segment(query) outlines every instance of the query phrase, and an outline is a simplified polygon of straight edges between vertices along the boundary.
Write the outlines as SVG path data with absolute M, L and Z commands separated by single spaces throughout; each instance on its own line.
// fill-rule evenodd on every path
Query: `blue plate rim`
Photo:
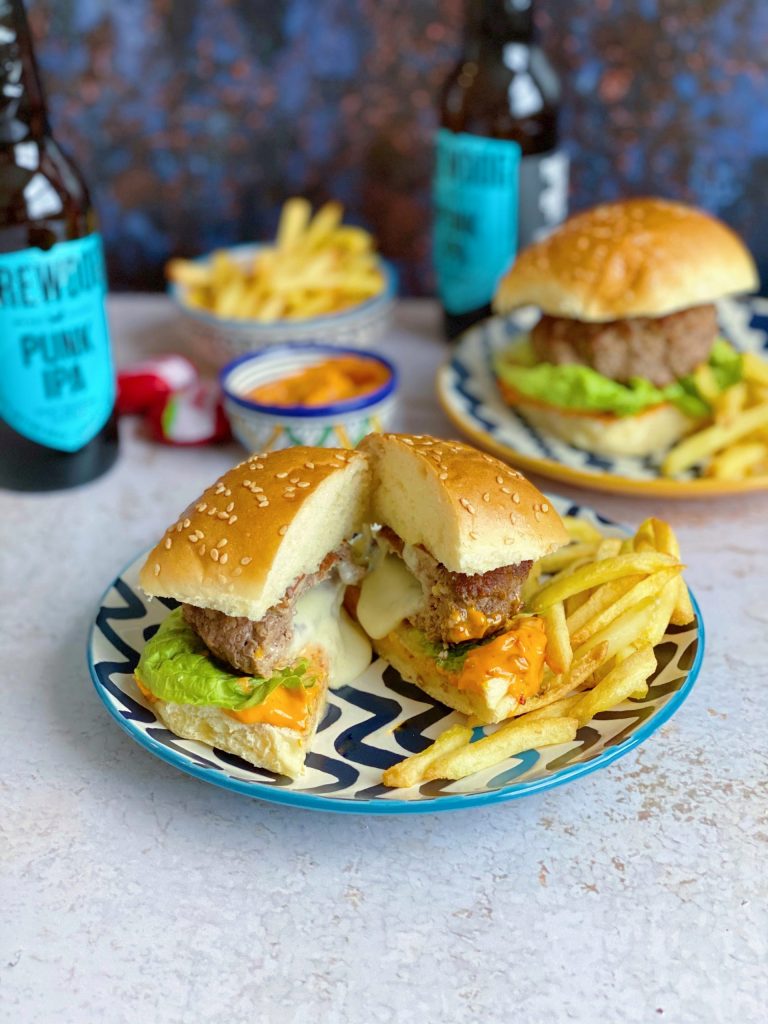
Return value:
M 406 800 L 391 799 L 373 800 L 343 799 L 299 792 L 257 782 L 245 782 L 212 769 L 196 766 L 194 762 L 132 727 L 129 721 L 121 716 L 108 697 L 95 671 L 92 651 L 97 620 L 95 615 L 88 632 L 86 659 L 91 679 L 98 696 L 108 713 L 135 742 L 163 761 L 189 775 L 224 789 L 271 803 L 286 805 L 319 812 L 385 815 L 439 813 L 486 805 L 503 803 L 547 790 L 553 789 L 605 767 L 632 751 L 665 724 L 687 699 L 699 675 L 705 652 L 706 633 L 700 606 L 691 590 L 687 587 L 696 616 L 697 634 L 697 653 L 683 684 L 670 698 L 660 711 L 653 715 L 626 739 L 589 760 L 565 767 L 553 775 L 526 782 L 512 783 L 498 790 L 483 793 L 455 794 Z M 103 607 L 105 598 L 127 569 L 136 562 L 139 555 L 128 562 L 102 593 L 98 607 Z M 610 523 L 619 527 L 623 524 Z

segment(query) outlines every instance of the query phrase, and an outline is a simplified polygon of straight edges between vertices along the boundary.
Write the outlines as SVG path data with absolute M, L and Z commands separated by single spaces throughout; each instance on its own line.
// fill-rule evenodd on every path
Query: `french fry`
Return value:
M 721 394 L 721 390 L 715 377 L 713 369 L 708 363 L 701 364 L 694 372 L 693 376 L 696 387 L 700 394 L 709 405 L 713 406 Z
M 539 573 L 548 574 L 558 572 L 580 559 L 591 559 L 595 557 L 600 545 L 592 542 L 569 544 L 548 555 L 543 556 L 536 563 Z
M 444 732 L 426 749 L 399 762 L 384 771 L 382 781 L 384 785 L 395 788 L 408 788 L 415 785 L 424 779 L 426 771 L 435 760 L 469 743 L 472 736 L 472 729 L 461 725 L 455 725 Z
M 646 644 L 613 668 L 611 672 L 592 690 L 580 697 L 577 703 L 569 708 L 569 714 L 578 719 L 580 725 L 584 725 L 601 712 L 611 709 L 633 694 L 643 693 L 643 684 L 647 693 L 647 680 L 656 667 L 656 660 L 652 645 Z
M 571 674 L 573 675 L 582 661 L 595 648 L 605 646 L 604 656 L 599 661 L 603 662 L 613 657 L 625 648 L 636 646 L 641 639 L 657 603 L 657 597 L 652 595 L 633 605 L 601 630 L 594 634 L 574 651 L 573 665 Z
M 768 447 L 765 443 L 757 441 L 735 444 L 714 456 L 707 470 L 707 475 L 724 480 L 735 480 L 748 476 L 751 470 L 768 456 Z
M 768 425 L 768 404 L 753 407 L 738 414 L 726 425 L 717 423 L 690 436 L 671 449 L 662 463 L 662 471 L 665 476 L 675 476 L 685 471 L 753 432 Z
M 577 693 L 559 699 L 545 706 L 540 707 L 527 713 L 525 720 L 529 722 L 545 719 L 565 717 L 573 717 L 570 713 L 573 708 L 582 700 L 583 694 Z
M 571 636 L 593 617 L 609 607 L 618 600 L 638 582 L 644 578 L 642 575 L 633 574 L 606 583 L 596 588 L 585 602 L 568 617 L 568 624 L 569 632 Z
M 610 605 L 595 615 L 571 635 L 573 645 L 579 646 L 586 642 L 590 637 L 604 628 L 611 622 L 633 605 L 650 596 L 657 596 L 671 582 L 677 582 L 679 575 L 679 571 L 673 567 L 658 572 L 644 578 Z
M 599 545 L 595 554 L 595 561 L 601 561 L 608 558 L 618 556 L 621 550 L 622 542 L 621 538 L 608 537 L 603 539 Z
M 753 352 L 745 352 L 742 356 L 742 373 L 745 380 L 759 384 L 768 387 L 768 360 L 762 358 Z
M 545 611 L 543 617 L 547 636 L 545 662 L 556 675 L 564 675 L 570 667 L 573 652 L 566 622 L 564 606 L 561 602 L 557 602 Z
M 343 208 L 336 202 L 327 203 L 312 218 L 310 205 L 305 199 L 295 198 L 285 202 L 280 218 L 274 244 L 260 247 L 255 256 L 244 259 L 223 251 L 214 252 L 206 262 L 173 259 L 166 266 L 167 276 L 179 285 L 187 305 L 230 319 L 252 319 L 257 321 L 294 320 L 333 313 L 364 301 L 380 293 L 384 285 L 384 279 L 371 236 L 361 228 L 341 224 Z
M 539 612 L 575 593 L 630 574 L 648 574 L 677 564 L 674 559 L 667 555 L 655 551 L 620 555 L 584 565 L 568 575 L 550 582 L 535 594 L 531 600 L 530 605 L 533 611 Z
M 666 521 L 655 518 L 650 518 L 639 529 L 644 530 L 647 525 L 651 532 L 656 549 L 679 560 L 680 556 L 680 545 L 672 528 Z M 676 593 L 676 600 L 671 616 L 671 621 L 676 625 L 686 625 L 694 620 L 695 615 L 687 586 L 680 575 L 675 587 Z
M 520 595 L 523 607 L 527 607 L 534 593 L 538 590 L 540 585 L 539 581 L 541 573 L 539 562 L 537 560 L 533 565 L 528 576 L 522 586 Z
M 587 521 L 573 516 L 567 516 L 563 518 L 563 523 L 572 541 L 597 544 L 603 540 L 603 536 L 596 527 Z
M 715 422 L 726 426 L 731 423 L 746 406 L 748 395 L 747 383 L 742 380 L 723 391 L 714 402 Z
M 574 739 L 578 728 L 578 720 L 572 717 L 563 717 L 530 722 L 523 719 L 505 723 L 495 732 L 484 738 L 438 758 L 427 768 L 424 778 L 428 780 L 437 779 L 457 780 L 495 765 L 509 757 L 532 748 L 566 743 Z

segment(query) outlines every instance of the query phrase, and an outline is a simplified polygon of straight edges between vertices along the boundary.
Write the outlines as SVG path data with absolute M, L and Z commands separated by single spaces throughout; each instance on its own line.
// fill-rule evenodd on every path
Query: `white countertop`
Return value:
M 762 1022 L 768 1002 L 768 731 L 768 494 L 694 504 L 614 497 L 539 482 L 633 525 L 652 512 L 676 527 L 709 631 L 701 679 L 677 715 L 637 751 L 583 780 L 505 805 L 440 815 L 388 818 L 319 814 L 256 802 L 198 781 L 151 757 L 114 724 L 95 695 L 85 664 L 85 637 L 100 595 L 122 566 L 150 544 L 178 511 L 239 455 L 236 447 L 170 450 L 141 439 L 136 422 L 123 422 L 121 459 L 111 473 L 84 489 L 47 496 L 0 494 L 2 634 L 2 778 L 0 782 L 0 1020 L 15 1024 L 221 1023 L 475 1022 Z M 432 377 L 447 348 L 437 338 L 437 309 L 428 302 L 402 303 L 390 352 L 403 369 L 404 412 L 400 429 L 455 435 L 435 403 Z M 164 297 L 115 296 L 110 309 L 118 364 L 179 344 L 172 308 Z

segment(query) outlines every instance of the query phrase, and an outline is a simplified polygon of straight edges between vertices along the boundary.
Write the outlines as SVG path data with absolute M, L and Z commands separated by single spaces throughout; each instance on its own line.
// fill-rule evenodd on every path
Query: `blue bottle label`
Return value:
M 106 287 L 102 242 L 98 233 L 81 239 L 59 243 L 46 251 L 35 248 L 0 255 L 0 416 L 17 432 L 38 443 L 66 452 L 78 451 L 102 429 L 114 406 L 115 382 L 104 303 Z
M 434 186 L 435 211 L 433 241 L 438 290 L 443 306 L 449 313 L 460 314 L 485 305 L 492 298 L 498 279 L 512 263 L 517 248 L 520 147 L 516 142 L 482 137 L 440 129 L 437 134 L 437 159 Z

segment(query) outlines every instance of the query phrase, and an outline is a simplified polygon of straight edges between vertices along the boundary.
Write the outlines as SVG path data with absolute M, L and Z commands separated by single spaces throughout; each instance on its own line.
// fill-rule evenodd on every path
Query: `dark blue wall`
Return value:
M 405 290 L 418 294 L 431 290 L 428 190 L 436 91 L 458 53 L 462 13 L 458 0 L 97 0 L 34 0 L 30 5 L 57 135 L 76 157 L 98 200 L 114 287 L 156 287 L 162 284 L 162 265 L 170 254 L 191 254 L 271 233 L 283 198 L 300 192 L 317 201 L 336 195 L 347 205 L 351 218 L 374 228 L 384 252 L 399 261 Z M 722 216 L 746 237 L 760 263 L 764 284 L 768 271 L 768 1 L 753 0 L 539 0 L 541 37 L 564 78 L 563 131 L 573 159 L 571 206 L 575 209 L 621 195 L 655 193 L 694 202 Z

